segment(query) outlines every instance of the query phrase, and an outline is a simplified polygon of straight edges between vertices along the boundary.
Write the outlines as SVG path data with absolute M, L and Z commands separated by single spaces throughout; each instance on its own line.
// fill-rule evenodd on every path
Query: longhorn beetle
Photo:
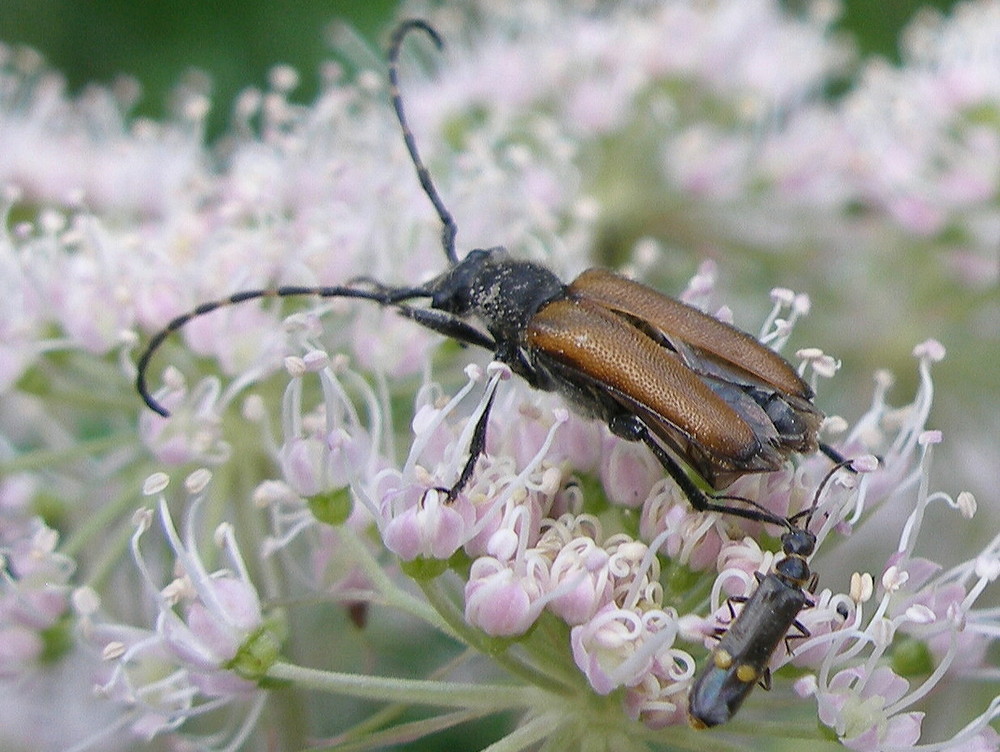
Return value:
M 822 490 L 841 467 L 854 471 L 847 459 L 836 464 L 824 477 L 817 489 L 811 507 L 786 520 L 787 531 L 780 537 L 784 556 L 766 576 L 755 572 L 759 585 L 749 597 L 730 597 L 728 604 L 733 619 L 726 629 L 720 629 L 721 638 L 711 653 L 709 660 L 695 680 L 689 695 L 689 722 L 695 729 L 702 729 L 718 725 L 731 719 L 757 683 L 770 690 L 770 672 L 767 665 L 781 640 L 810 637 L 810 632 L 796 619 L 802 609 L 813 604 L 810 596 L 815 590 L 819 575 L 810 571 L 807 559 L 813 554 L 817 538 L 808 528 Z M 807 519 L 801 528 L 792 524 L 799 515 Z M 737 617 L 732 603 L 744 603 Z M 787 635 L 792 626 L 798 630 L 797 635 Z
M 762 509 L 724 504 L 703 492 L 673 456 L 679 457 L 716 492 L 745 474 L 777 471 L 791 453 L 812 453 L 819 448 L 837 460 L 836 452 L 817 443 L 817 430 L 824 415 L 812 404 L 813 392 L 787 361 L 746 333 L 645 286 L 608 271 L 590 268 L 567 285 L 542 264 L 512 259 L 504 248 L 475 249 L 459 259 L 454 245 L 458 226 L 442 200 L 421 158 L 405 116 L 398 80 L 398 58 L 403 40 L 410 31 L 424 31 L 439 50 L 444 44 L 436 31 L 424 20 L 407 20 L 394 31 L 387 59 L 391 101 L 416 174 L 442 225 L 442 247 L 449 266 L 441 275 L 420 286 L 395 286 L 364 278 L 339 286 L 284 286 L 243 291 L 199 306 L 171 321 L 151 339 L 138 361 L 137 390 L 148 407 L 166 417 L 168 413 L 149 392 L 145 378 L 152 356 L 166 338 L 192 319 L 219 308 L 253 299 L 301 296 L 358 298 L 391 308 L 420 325 L 466 344 L 489 350 L 536 389 L 558 392 L 582 414 L 604 421 L 616 436 L 646 444 L 697 510 L 711 510 L 782 525 L 785 520 Z M 488 408 L 477 424 L 465 467 L 448 493 L 453 500 L 467 482 L 485 445 Z

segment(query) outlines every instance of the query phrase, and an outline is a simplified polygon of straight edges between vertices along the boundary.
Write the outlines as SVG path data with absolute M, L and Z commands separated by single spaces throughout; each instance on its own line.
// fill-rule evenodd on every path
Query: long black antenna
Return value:
M 383 305 L 389 305 L 427 294 L 420 288 L 375 288 L 371 290 L 342 286 L 279 286 L 281 287 L 245 290 L 227 297 L 204 303 L 189 311 L 176 317 L 154 335 L 137 361 L 136 389 L 142 399 L 149 408 L 164 417 L 169 417 L 170 413 L 149 392 L 146 376 L 151 359 L 162 344 L 170 335 L 183 327 L 191 320 L 221 308 L 239 304 L 250 300 L 270 298 L 282 298 L 308 295 L 323 298 L 343 297 L 370 300 Z
M 855 459 L 843 459 L 833 465 L 824 476 L 814 492 L 813 501 L 808 509 L 801 510 L 787 519 L 787 523 L 790 525 L 801 517 L 807 518 L 802 528 L 807 530 L 812 521 L 812 518 L 818 506 L 819 500 L 824 490 L 829 483 L 839 470 L 846 469 L 853 473 L 857 473 L 852 464 Z
M 167 418 L 170 412 L 151 395 L 147 382 L 147 373 L 153 356 L 166 339 L 193 319 L 221 308 L 242 303 L 250 300 L 312 295 L 322 298 L 343 297 L 370 300 L 384 306 L 398 304 L 420 297 L 430 297 L 430 292 L 424 287 L 395 287 L 383 285 L 364 278 L 358 278 L 352 282 L 365 284 L 368 288 L 345 286 L 282 286 L 241 291 L 228 297 L 204 303 L 172 320 L 152 337 L 137 361 L 136 390 L 149 409 Z M 393 33 L 388 56 L 391 98 L 408 152 L 415 167 L 421 186 L 433 205 L 443 225 L 442 245 L 451 266 L 457 263 L 455 244 L 457 225 L 441 199 L 426 168 L 419 157 L 414 138 L 407 124 L 398 85 L 398 58 L 403 39 L 411 30 L 419 29 L 428 34 L 439 51 L 444 45 L 437 32 L 424 20 L 405 20 Z M 455 326 L 454 322 L 439 323 L 433 316 L 427 316 L 419 322 L 432 329 L 445 332 L 448 326 Z M 464 332 L 467 341 L 482 346 L 493 345 L 488 339 L 476 340 L 473 332 Z M 412 318 L 419 318 L 417 310 L 401 306 L 400 311 Z
M 419 19 L 410 19 L 402 22 L 395 30 L 392 36 L 388 58 L 389 68 L 390 96 L 402 133 L 406 147 L 416 170 L 417 176 L 424 192 L 432 203 L 442 223 L 442 247 L 450 264 L 454 266 L 458 261 L 455 245 L 455 237 L 457 233 L 457 225 L 438 192 L 426 167 L 420 158 L 414 137 L 409 127 L 405 116 L 403 103 L 399 88 L 398 71 L 398 59 L 402 43 L 406 35 L 413 30 L 422 30 L 431 38 L 438 50 L 443 49 L 443 42 L 437 31 L 426 22 Z

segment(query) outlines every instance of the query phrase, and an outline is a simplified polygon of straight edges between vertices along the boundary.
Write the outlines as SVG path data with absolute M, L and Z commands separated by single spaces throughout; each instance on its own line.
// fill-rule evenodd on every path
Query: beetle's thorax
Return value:
M 807 530 L 797 529 L 785 533 L 782 537 L 783 550 L 786 556 L 775 565 L 774 573 L 791 587 L 800 588 L 805 586 L 811 574 L 807 559 L 814 552 L 816 541 L 815 536 Z
M 547 303 L 566 295 L 566 286 L 552 271 L 537 263 L 511 259 L 504 248 L 496 248 L 472 250 L 455 266 L 432 283 L 431 307 L 461 316 L 476 315 L 499 343 L 514 343 L 520 339 L 529 321 L 539 309 Z

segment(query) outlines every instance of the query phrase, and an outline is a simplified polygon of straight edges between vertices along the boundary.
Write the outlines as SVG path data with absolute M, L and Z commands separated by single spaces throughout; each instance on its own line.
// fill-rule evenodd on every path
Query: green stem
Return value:
M 367 739 L 372 737 L 376 730 L 385 728 L 392 724 L 409 711 L 410 705 L 402 703 L 393 703 L 382 708 L 354 726 L 338 735 L 333 741 L 338 743 L 342 740 Z M 465 663 L 467 656 L 476 655 L 471 650 L 444 665 L 439 667 L 432 672 L 429 679 L 436 682 L 442 677 L 449 675 L 459 666 Z M 471 719 L 489 715 L 489 711 L 464 711 Z M 340 750 L 345 744 L 337 743 L 335 749 Z
M 491 711 L 484 709 L 455 711 L 425 719 L 395 725 L 385 729 L 356 733 L 354 729 L 337 736 L 328 747 L 318 748 L 310 747 L 311 752 L 355 752 L 359 750 L 378 750 L 398 747 L 401 741 L 421 739 L 444 730 L 490 715 Z
M 546 714 L 535 717 L 519 727 L 503 738 L 483 749 L 482 752 L 518 752 L 530 746 L 551 734 L 553 729 L 560 725 L 560 718 Z
M 91 584 L 98 582 L 105 574 L 105 569 L 115 567 L 123 550 L 127 549 L 128 541 L 134 530 L 128 519 L 132 512 L 143 504 L 140 489 L 139 473 L 129 472 L 127 477 L 120 479 L 121 494 L 112 500 L 102 504 L 90 514 L 81 520 L 62 543 L 61 552 L 75 557 L 96 540 L 100 540 L 105 563 L 94 568 L 90 575 Z M 108 545 L 108 531 L 116 527 L 120 528 L 119 536 L 125 540 L 124 544 Z
M 60 464 L 81 459 L 90 459 L 94 455 L 113 449 L 135 444 L 135 435 L 116 433 L 62 447 L 57 449 L 33 450 L 21 455 L 3 460 L 0 464 L 0 476 L 7 476 L 14 473 L 49 469 Z
M 430 603 L 462 641 L 484 654 L 489 655 L 496 663 L 504 668 L 510 673 L 540 688 L 561 696 L 572 695 L 573 687 L 531 665 L 527 664 L 509 653 L 506 649 L 497 650 L 498 640 L 490 637 L 468 624 L 453 602 L 440 586 L 440 577 L 433 580 L 424 580 L 419 583 Z
M 549 674 L 560 679 L 566 686 L 583 686 L 583 675 L 573 662 L 567 648 L 569 644 L 569 629 L 564 622 L 559 621 L 551 614 L 543 612 L 536 624 L 531 639 L 524 642 L 523 647 L 535 660 L 536 664 L 544 665 Z
M 369 549 L 357 538 L 357 534 L 345 525 L 338 528 L 341 540 L 341 545 L 348 549 L 352 559 L 362 571 L 375 589 L 384 599 L 386 604 L 418 618 L 452 638 L 460 641 L 460 637 L 435 609 L 402 590 L 387 575 L 385 569 L 372 555 Z
M 324 671 L 278 662 L 267 671 L 267 678 L 290 682 L 304 688 L 366 699 L 468 709 L 487 708 L 494 712 L 509 709 L 523 709 L 536 704 L 539 700 L 536 693 L 519 685 L 475 684 L 381 677 Z

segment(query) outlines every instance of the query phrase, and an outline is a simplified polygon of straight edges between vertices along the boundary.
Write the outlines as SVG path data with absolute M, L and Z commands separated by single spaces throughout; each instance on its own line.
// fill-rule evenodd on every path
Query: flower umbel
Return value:
M 420 190 L 390 108 L 381 55 L 341 28 L 332 37 L 358 74 L 329 65 L 316 103 L 293 104 L 297 72 L 278 67 L 265 90 L 242 95 L 223 148 L 203 146 L 204 89 L 185 86 L 174 119 L 158 124 L 131 117 L 134 87 L 70 97 L 36 54 L 0 46 L 1 181 L 0 278 L 0 747 L 18 749 L 170 748 L 217 750 L 399 747 L 449 729 L 460 749 L 718 749 L 720 732 L 740 747 L 765 747 L 769 737 L 860 750 L 999 750 L 1000 676 L 991 661 L 999 634 L 995 447 L 997 370 L 976 360 L 1000 330 L 991 293 L 1000 277 L 996 0 L 962 3 L 950 17 L 922 15 L 907 34 L 901 66 L 861 59 L 832 32 L 836 3 L 807 3 L 796 15 L 774 0 L 593 5 L 572 0 L 527 0 L 516 8 L 475 0 L 426 12 L 448 46 L 430 58 L 419 37 L 406 40 L 399 67 L 410 125 L 436 185 L 459 226 L 458 255 L 503 244 L 514 258 L 542 263 L 565 281 L 601 259 L 666 291 L 699 266 L 681 300 L 785 353 L 827 414 L 818 431 L 825 452 L 791 453 L 776 471 L 735 474 L 716 501 L 759 512 L 757 521 L 697 510 L 644 444 L 568 407 L 588 401 L 525 384 L 526 345 L 488 333 L 515 353 L 439 344 L 437 332 L 468 333 L 421 302 L 329 299 L 300 303 L 271 299 L 214 309 L 167 338 L 148 375 L 170 418 L 143 411 L 132 391 L 138 349 L 166 322 L 203 302 L 251 289 L 322 284 L 419 291 L 444 271 L 440 222 Z M 759 582 L 776 571 L 789 526 L 817 537 L 808 568 L 821 579 L 764 666 L 772 691 L 755 690 L 721 731 L 688 728 L 688 697 L 696 676 Z M 723 357 L 700 360 L 709 389 L 738 392 L 769 420 L 788 418 Z M 867 409 L 854 374 L 891 365 L 914 398 L 897 407 L 889 370 L 878 370 Z M 925 333 L 953 314 L 962 322 L 944 348 Z M 609 400 L 629 398 L 613 374 L 591 385 Z M 86 676 L 97 691 L 71 694 L 64 676 Z M 657 341 L 690 365 L 682 336 Z M 512 724 L 506 734 L 475 721 L 500 713 Z M 760 287 L 792 279 L 813 295 Z M 937 476 L 977 494 L 936 492 Z M 978 703 L 960 719 L 949 694 Z M 676 449 L 698 438 L 676 431 Z
M 177 532 L 162 493 L 169 479 L 163 474 L 151 476 L 146 483 L 146 494 L 158 497 L 158 512 L 165 537 L 176 558 L 174 568 L 178 576 L 161 588 L 139 544 L 153 522 L 153 512 L 145 508 L 136 513 L 136 531 L 132 539 L 133 558 L 156 608 L 155 624 L 149 631 L 96 620 L 99 598 L 90 588 L 75 597 L 84 641 L 99 647 L 102 658 L 112 666 L 96 692 L 128 708 L 122 719 L 133 733 L 146 740 L 177 729 L 194 718 L 225 710 L 231 714 L 230 729 L 214 735 L 213 748 L 238 750 L 253 729 L 267 695 L 258 687 L 277 658 L 282 637 L 281 620 L 266 619 L 229 525 L 223 524 L 215 531 L 215 543 L 229 560 L 232 568 L 209 572 L 197 551 L 198 515 L 212 474 L 204 469 L 193 472 L 185 482 L 189 495 L 183 538 Z M 79 743 L 81 750 L 97 741 L 96 737 Z

